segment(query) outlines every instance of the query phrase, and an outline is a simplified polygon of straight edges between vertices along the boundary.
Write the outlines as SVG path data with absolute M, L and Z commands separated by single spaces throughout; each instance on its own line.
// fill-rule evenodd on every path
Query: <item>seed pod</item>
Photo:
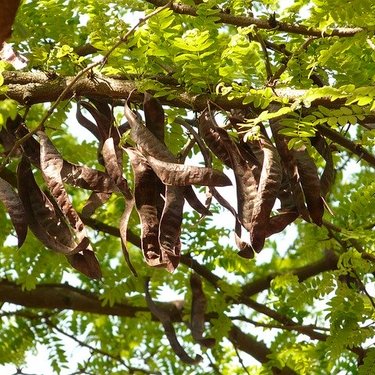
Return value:
M 191 316 L 191 330 L 193 339 L 203 346 L 211 348 L 215 345 L 216 340 L 212 338 L 205 338 L 203 337 L 205 318 L 205 314 L 207 302 L 202 286 L 202 282 L 200 278 L 196 273 L 192 273 L 190 277 L 190 285 L 192 293 Z
M 195 358 L 190 357 L 186 352 L 179 342 L 175 331 L 169 315 L 167 312 L 158 307 L 158 306 L 152 299 L 149 290 L 149 280 L 146 280 L 145 285 L 145 297 L 148 307 L 150 311 L 161 323 L 164 329 L 165 334 L 170 344 L 171 348 L 174 352 L 183 362 L 191 365 L 198 364 L 203 358 L 197 354 Z
M 250 231 L 251 227 L 251 221 L 254 201 L 257 194 L 257 184 L 253 172 L 252 167 L 242 156 L 237 146 L 231 139 L 226 131 L 218 126 L 215 122 L 212 114 L 207 110 L 202 113 L 199 119 L 199 130 L 207 145 L 216 156 L 225 164 L 234 170 L 236 181 L 238 209 L 238 216 L 240 221 L 245 228 Z
M 295 159 L 294 155 L 292 151 L 288 149 L 287 140 L 285 136 L 279 133 L 281 126 L 279 120 L 270 120 L 270 125 L 272 133 L 276 146 L 278 152 L 281 158 L 281 161 L 284 168 L 288 177 L 290 187 L 290 191 L 292 192 L 294 203 L 299 213 L 303 219 L 309 222 L 310 220 L 309 213 L 307 209 L 305 204 L 303 191 L 300 182 L 300 177 L 298 172 L 297 163 Z
M 268 139 L 264 135 L 260 135 L 259 144 L 263 152 L 263 162 L 258 189 L 258 194 L 255 199 L 250 233 L 251 243 L 254 250 L 258 252 L 263 248 L 270 215 L 281 185 L 282 175 L 282 170 L 279 156 L 276 149 Z
M 28 225 L 27 224 L 25 211 L 21 200 L 19 196 L 8 182 L 1 178 L 0 179 L 0 200 L 4 205 L 10 217 L 17 234 L 18 240 L 18 247 L 21 247 L 24 242 L 26 238 Z
M 310 156 L 309 156 L 305 147 L 298 150 L 294 150 L 294 153 L 297 164 L 300 180 L 303 190 L 307 207 L 308 207 L 309 214 L 312 220 L 316 225 L 321 226 L 322 224 L 322 219 L 324 212 L 324 203 L 322 198 L 320 194 L 320 182 L 316 166 L 314 162 Z
M 164 202 L 159 193 L 164 193 L 164 187 L 140 152 L 131 148 L 127 148 L 126 151 L 129 156 L 132 166 L 134 174 L 134 195 L 136 208 L 141 222 L 141 246 L 145 260 L 150 266 L 161 266 L 161 252 L 159 244 L 159 223 L 163 208 Z
M 179 262 L 181 245 L 180 240 L 181 229 L 184 200 L 184 188 L 177 186 L 166 186 L 165 199 L 165 205 L 161 216 L 159 230 L 159 242 L 161 250 L 161 260 L 169 272 L 173 272 L 177 266 Z
M 312 140 L 312 144 L 319 153 L 322 156 L 326 163 L 322 174 L 320 178 L 320 189 L 322 197 L 325 197 L 330 191 L 334 181 L 335 177 L 335 171 L 334 166 L 331 149 L 327 143 L 324 137 L 317 132 L 316 135 Z

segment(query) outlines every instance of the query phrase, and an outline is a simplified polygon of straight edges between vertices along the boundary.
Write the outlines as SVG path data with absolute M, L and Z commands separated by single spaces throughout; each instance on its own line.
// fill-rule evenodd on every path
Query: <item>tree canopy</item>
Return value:
M 0 153 L 0 299 L 1 303 L 0 364 L 12 363 L 21 370 L 27 354 L 39 344 L 46 346 L 54 373 L 107 374 L 371 374 L 375 365 L 374 333 L 375 297 L 375 154 L 375 28 L 373 0 L 302 0 L 286 2 L 275 0 L 134 0 L 104 1 L 34 0 L 14 1 L 0 0 Z M 66 344 L 67 340 L 91 353 L 72 367 Z

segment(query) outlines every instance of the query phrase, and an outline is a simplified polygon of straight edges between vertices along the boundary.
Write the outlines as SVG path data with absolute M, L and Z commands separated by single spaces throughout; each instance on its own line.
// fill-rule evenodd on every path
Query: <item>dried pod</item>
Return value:
M 230 179 L 222 172 L 209 168 L 204 167 L 188 166 L 181 164 L 166 162 L 157 159 L 149 155 L 146 158 L 149 164 L 159 178 L 164 184 L 178 186 L 194 185 L 213 186 L 226 186 L 231 185 Z
M 122 164 L 120 164 L 116 154 L 116 150 L 113 138 L 109 137 L 103 144 L 102 152 L 105 166 L 108 173 L 116 185 L 124 195 L 126 199 L 132 199 L 132 195 L 128 185 L 127 181 L 123 175 L 122 168 Z
M 134 113 L 132 112 L 127 103 L 125 105 L 125 116 L 127 119 L 131 128 L 131 136 L 134 142 L 136 142 L 142 153 L 150 155 L 157 159 L 164 161 L 173 163 L 177 162 L 176 158 L 168 149 L 163 142 L 156 137 L 147 127 L 143 125 Z
M 145 260 L 151 266 L 161 266 L 161 253 L 159 243 L 159 222 L 164 204 L 164 202 L 159 193 L 164 193 L 164 187 L 140 152 L 127 147 L 126 152 L 128 153 L 132 166 L 134 174 L 134 195 L 136 208 L 141 222 L 141 246 Z
M 135 269 L 130 260 L 129 251 L 128 253 L 127 244 L 128 224 L 134 205 L 134 199 L 127 199 L 125 209 L 120 220 L 119 230 L 120 230 L 121 241 L 122 251 L 126 262 L 130 270 L 133 274 L 133 275 L 137 277 L 137 273 Z
M 40 131 L 39 130 L 38 135 L 40 139 L 40 154 L 41 168 L 43 176 L 52 195 L 55 199 L 61 211 L 65 216 L 74 230 L 80 243 L 84 237 L 87 237 L 85 227 L 82 221 L 73 206 L 66 191 L 62 180 L 61 173 L 63 166 L 63 159 L 44 132 Z
M 272 235 L 280 232 L 284 230 L 286 227 L 297 219 L 299 215 L 297 211 L 284 211 L 286 212 L 281 212 L 278 214 L 270 218 L 269 221 L 268 225 L 266 229 L 266 237 L 268 237 Z
M 194 358 L 190 357 L 186 352 L 179 342 L 174 328 L 170 318 L 169 314 L 157 305 L 152 299 L 149 290 L 149 280 L 146 280 L 145 285 L 145 297 L 148 307 L 150 311 L 161 323 L 164 329 L 165 334 L 170 344 L 171 348 L 174 352 L 183 362 L 191 365 L 198 364 L 203 358 L 198 355 Z
M 237 247 L 239 251 L 238 255 L 245 258 L 250 259 L 254 257 L 254 251 L 251 245 L 241 239 L 241 223 L 239 219 L 236 211 L 228 201 L 214 188 L 211 188 L 211 192 L 213 196 L 221 206 L 225 208 L 230 212 L 231 212 L 235 219 L 235 242 Z
M 47 247 L 54 251 L 62 253 L 66 255 L 74 253 L 76 245 L 74 238 L 66 222 L 60 218 L 62 217 L 56 214 L 54 206 L 45 194 L 39 188 L 35 181 L 30 164 L 26 157 L 22 157 L 17 169 L 18 185 L 18 190 L 25 212 L 25 216 L 29 226 L 36 237 Z
M 281 161 L 286 172 L 288 179 L 290 188 L 288 189 L 292 192 L 294 203 L 299 213 L 303 219 L 309 222 L 310 220 L 310 216 L 305 204 L 304 195 L 300 181 L 300 177 L 298 172 L 297 163 L 295 159 L 294 155 L 292 151 L 288 149 L 287 138 L 283 135 L 278 132 L 281 130 L 281 125 L 279 120 L 270 120 L 270 125 L 272 133 L 276 146 L 278 152 L 281 158 Z
M 184 188 L 177 186 L 166 186 L 165 199 L 165 205 L 161 216 L 159 230 L 159 241 L 161 252 L 161 261 L 169 272 L 173 272 L 177 266 L 179 262 L 181 245 L 180 240 L 181 228 L 183 212 L 184 198 Z
M 90 278 L 95 279 L 100 279 L 102 276 L 99 263 L 94 253 L 91 249 L 84 249 L 77 253 L 67 257 L 68 262 L 77 270 L 84 274 Z
M 21 0 L 14 0 L 12 1 L 8 1 L 4 2 L 4 1 L 1 2 L 0 27 L 0 50 L 1 50 L 3 42 L 11 36 L 11 32 L 13 23 Z
M 227 165 L 231 167 L 234 171 L 236 180 L 238 211 L 238 216 L 241 223 L 247 230 L 251 231 L 251 221 L 254 201 L 257 194 L 257 184 L 253 172 L 252 167 L 242 156 L 237 146 L 231 139 L 226 131 L 218 126 L 215 122 L 212 114 L 207 110 L 202 113 L 199 119 L 199 130 L 207 145 L 215 155 Z
M 293 151 L 296 159 L 300 180 L 303 190 L 307 207 L 308 207 L 309 214 L 313 222 L 319 226 L 323 225 L 322 224 L 322 219 L 324 212 L 324 204 L 323 200 L 321 196 L 320 184 L 320 180 L 318 175 L 317 168 L 313 160 L 309 155 L 305 147 Z
M 144 108 L 146 126 L 155 136 L 158 139 L 162 142 L 164 142 L 164 134 L 165 118 L 163 109 L 159 101 L 146 92 L 144 95 L 143 110 Z
M 78 123 L 93 134 L 99 141 L 101 138 L 97 125 L 90 120 L 82 114 L 81 107 L 82 106 L 87 109 L 84 101 L 78 101 L 77 103 L 77 107 L 76 116 Z M 87 106 L 88 105 L 92 106 L 88 102 Z
M 95 192 L 106 193 L 110 194 L 113 192 L 118 192 L 119 190 L 108 174 L 98 170 L 85 166 L 76 165 L 71 163 L 64 160 L 63 167 L 61 171 L 62 181 L 73 186 L 79 187 L 90 190 Z
M 280 188 L 282 179 L 282 169 L 279 156 L 276 149 L 265 135 L 260 135 L 259 144 L 263 152 L 263 163 L 259 183 L 257 196 L 254 203 L 250 234 L 251 242 L 253 249 L 258 252 L 263 248 L 270 215 Z
M 1 178 L 0 179 L 0 200 L 4 205 L 10 217 L 17 234 L 18 240 L 18 247 L 21 247 L 24 242 L 26 238 L 28 225 L 27 224 L 26 216 L 24 208 L 21 199 L 12 187 L 8 182 Z
M 203 337 L 205 318 L 205 314 L 207 303 L 206 297 L 203 290 L 201 278 L 195 273 L 192 273 L 190 277 L 190 285 L 192 293 L 191 316 L 191 330 L 193 338 L 196 341 L 201 345 L 211 348 L 215 345 L 215 339 L 211 338 L 205 338 Z
M 209 216 L 212 214 L 211 213 L 207 207 L 203 204 L 201 202 L 197 197 L 192 187 L 193 186 L 186 186 L 184 189 L 184 197 L 190 206 L 196 211 L 203 216 Z

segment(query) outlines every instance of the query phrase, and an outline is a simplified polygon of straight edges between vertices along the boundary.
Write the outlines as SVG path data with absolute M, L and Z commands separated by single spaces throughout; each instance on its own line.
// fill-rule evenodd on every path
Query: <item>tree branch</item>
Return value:
M 67 284 L 45 284 L 39 285 L 34 289 L 29 291 L 23 290 L 21 286 L 7 280 L 0 280 L 0 301 L 12 303 L 32 308 L 55 309 L 63 310 L 67 309 L 84 312 L 108 315 L 113 315 L 127 317 L 135 317 L 137 313 L 150 311 L 146 306 L 135 306 L 131 304 L 114 304 L 113 306 L 103 305 L 101 300 L 96 295 L 71 286 Z M 181 321 L 181 309 L 180 304 L 160 303 L 160 307 L 168 311 L 173 321 Z
M 298 325 L 293 320 L 286 316 L 262 304 L 261 304 L 250 298 L 250 296 L 242 293 L 238 298 L 228 297 L 228 300 L 235 304 L 243 304 L 258 312 L 267 316 L 281 323 L 290 326 Z M 181 257 L 181 262 L 191 268 L 197 273 L 211 283 L 216 289 L 221 289 L 218 282 L 222 280 L 205 267 L 189 256 L 190 255 L 186 255 Z M 304 333 L 312 339 L 325 340 L 326 336 L 320 333 L 313 330 L 308 330 Z
M 232 343 L 239 349 L 247 353 L 251 350 L 251 355 L 261 363 L 267 363 L 269 360 L 268 356 L 271 354 L 271 351 L 262 343 L 256 340 L 249 335 L 241 331 L 236 325 L 232 325 L 232 327 L 229 332 L 229 338 Z M 286 367 L 282 370 L 272 369 L 274 374 L 294 375 L 297 373 L 292 370 Z
M 329 328 L 322 327 L 318 327 L 314 325 L 302 326 L 304 325 L 292 325 L 292 326 L 277 324 L 273 324 L 258 322 L 248 318 L 241 316 L 231 316 L 230 319 L 235 320 L 237 320 L 251 324 L 257 327 L 262 327 L 270 329 L 278 329 L 285 330 L 296 331 L 300 333 L 305 333 L 306 327 L 308 330 L 312 329 L 320 331 L 329 331 Z
M 66 88 L 71 87 L 65 93 L 62 99 L 66 99 L 79 96 L 116 100 L 128 100 L 130 93 L 132 102 L 143 103 L 143 94 L 138 92 L 135 81 L 117 77 L 114 78 L 98 74 L 94 77 L 88 76 L 81 77 L 74 85 L 70 86 L 74 77 L 59 77 L 51 80 L 44 72 L 30 72 L 6 71 L 2 73 L 4 80 L 4 85 L 8 85 L 6 94 L 0 95 L 0 100 L 7 98 L 11 98 L 21 104 L 28 105 L 53 101 L 57 99 Z M 204 94 L 194 95 L 190 94 L 176 84 L 173 79 L 167 76 L 158 76 L 153 79 L 170 86 L 174 93 L 175 98 L 168 100 L 166 96 L 158 98 L 161 104 L 190 109 L 196 111 L 203 111 L 207 106 L 207 102 L 211 102 L 219 108 L 226 110 L 249 108 L 250 104 L 244 105 L 243 102 L 246 96 L 229 100 L 227 96 L 210 94 Z M 279 98 L 283 98 L 293 102 L 300 99 L 305 94 L 307 90 L 286 88 L 279 88 L 274 90 Z M 314 107 L 315 105 L 322 105 L 328 108 L 337 108 L 345 102 L 340 99 L 332 101 L 328 98 L 321 98 L 310 104 Z M 253 108 L 256 113 L 260 110 Z
M 268 288 L 272 279 L 278 275 L 274 273 L 255 281 L 244 286 L 241 295 L 237 298 L 231 300 L 232 302 L 244 304 L 258 312 L 263 314 L 279 322 L 288 326 L 297 326 L 297 324 L 291 319 L 257 302 L 249 297 Z M 302 281 L 310 277 L 330 269 L 334 269 L 337 264 L 337 257 L 333 252 L 329 252 L 326 256 L 319 261 L 303 267 L 293 270 L 288 272 L 297 275 L 300 281 Z M 198 274 L 204 278 L 213 286 L 218 289 L 220 289 L 219 282 L 221 278 L 213 273 L 194 259 L 192 258 L 190 254 L 185 254 L 180 257 L 181 263 L 192 269 Z M 307 329 L 304 333 L 312 339 L 325 340 L 326 336 L 311 329 Z M 132 243 L 138 246 L 138 244 Z
M 369 163 L 371 166 L 375 167 L 375 156 L 369 152 L 360 145 L 353 142 L 339 133 L 325 125 L 317 125 L 317 128 L 321 134 L 328 138 L 333 142 L 338 144 L 347 150 L 358 156 L 362 159 Z
M 44 73 L 38 72 L 33 73 L 12 71 L 2 73 L 4 77 L 4 84 L 8 86 L 6 94 L 0 95 L 0 100 L 6 97 L 13 99 L 21 104 L 30 105 L 38 103 L 48 102 L 82 96 L 109 99 L 114 100 L 119 99 L 125 100 L 132 96 L 132 101 L 139 103 L 143 102 L 143 94 L 137 92 L 134 81 L 107 77 L 102 75 L 96 75 L 95 78 L 83 77 L 76 81 L 74 77 L 61 77 L 51 80 Z M 250 106 L 243 104 L 243 97 L 230 100 L 225 96 L 209 95 L 210 94 L 191 95 L 178 87 L 172 87 L 176 94 L 175 99 L 159 98 L 161 103 L 167 105 L 190 109 L 196 111 L 203 111 L 207 106 L 210 101 L 223 110 L 242 109 Z M 325 125 L 318 125 L 317 129 L 325 136 L 361 158 L 375 167 L 375 156 L 366 150 L 360 145 L 356 144 Z M 293 102 L 305 94 L 307 90 L 298 90 L 286 88 L 275 89 L 276 94 L 281 98 L 285 98 Z M 332 101 L 328 98 L 319 98 L 311 106 L 323 105 L 328 108 L 340 107 L 344 102 L 340 99 Z M 259 113 L 259 109 L 252 109 Z
M 332 36 L 347 37 L 351 37 L 362 31 L 362 28 L 335 28 L 327 32 L 322 30 L 301 25 L 292 24 L 283 22 L 277 22 L 277 27 L 275 28 L 268 20 L 251 17 L 241 16 L 236 16 L 222 12 L 215 14 L 219 19 L 218 23 L 223 23 L 243 27 L 255 25 L 260 29 L 266 29 L 271 30 L 274 32 L 285 32 L 289 33 L 319 37 L 328 37 Z M 172 3 L 170 7 L 175 13 L 193 16 L 197 16 L 197 12 L 195 7 L 177 3 Z M 146 1 L 156 6 L 163 6 L 167 4 L 168 0 L 148 0 Z
M 112 306 L 103 306 L 101 301 L 95 294 L 64 284 L 49 284 L 37 285 L 35 289 L 30 291 L 23 290 L 21 286 L 7 280 L 2 280 L 0 283 L 0 301 L 12 303 L 31 308 L 47 309 L 70 310 L 106 315 L 111 315 L 134 318 L 137 312 L 150 312 L 147 307 L 122 304 L 116 304 Z M 241 350 L 247 353 L 263 364 L 269 361 L 268 356 L 271 352 L 266 345 L 258 341 L 250 335 L 244 333 L 233 324 L 229 332 L 229 339 Z M 157 302 L 158 306 L 169 314 L 171 321 L 176 322 L 182 322 L 182 318 L 181 303 L 177 304 L 162 302 Z M 286 368 L 284 374 L 296 374 L 293 370 Z
M 55 79 L 51 79 L 41 72 L 24 72 L 8 71 L 2 73 L 4 77 L 4 85 L 8 85 L 6 94 L 0 95 L 0 100 L 7 98 L 13 99 L 19 103 L 25 105 L 29 105 L 54 101 L 65 91 L 62 100 L 80 96 L 115 100 L 117 99 L 124 100 L 128 99 L 130 94 L 133 102 L 143 103 L 143 94 L 137 92 L 137 88 L 134 81 L 125 79 L 113 78 L 98 74 L 96 74 L 94 78 L 86 76 L 82 77 L 72 85 L 71 84 L 74 77 L 59 77 Z M 169 100 L 165 97 L 158 98 L 162 104 L 200 111 L 204 110 L 207 106 L 208 101 L 215 103 L 218 107 L 227 110 L 234 108 L 245 108 L 249 106 L 243 104 L 243 98 L 238 98 L 230 100 L 225 96 L 221 96 L 207 94 L 193 95 L 186 92 L 181 88 L 176 86 L 171 86 L 171 91 L 175 92 L 176 97 Z M 278 95 L 293 101 L 304 94 L 306 90 L 280 89 L 275 90 Z M 320 100 L 319 104 L 332 108 L 332 102 L 327 99 L 328 101 Z M 166 77 L 165 84 L 169 85 L 171 80 Z M 163 81 L 162 77 L 157 77 L 158 82 Z M 70 90 L 66 90 L 67 86 Z
M 289 270 L 285 270 L 284 273 L 289 273 L 297 276 L 300 283 L 310 277 L 317 275 L 322 272 L 330 270 L 336 269 L 337 265 L 338 258 L 336 254 L 332 251 L 327 251 L 323 258 L 315 262 L 299 268 Z M 246 284 L 242 287 L 242 291 L 241 296 L 251 296 L 261 292 L 269 288 L 272 280 L 283 273 L 271 273 L 268 275 L 263 277 Z

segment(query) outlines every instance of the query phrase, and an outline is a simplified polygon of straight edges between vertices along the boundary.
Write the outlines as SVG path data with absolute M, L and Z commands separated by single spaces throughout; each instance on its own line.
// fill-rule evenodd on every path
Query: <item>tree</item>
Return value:
M 168 2 L 164 0 L 99 1 L 25 0 L 19 7 L 10 40 L 13 56 L 0 62 L 0 121 L 1 161 L 0 174 L 1 266 L 0 299 L 2 303 L 0 362 L 23 366 L 25 354 L 39 344 L 47 345 L 53 370 L 58 374 L 68 365 L 62 338 L 67 337 L 90 351 L 90 357 L 77 364 L 77 374 L 123 373 L 199 374 L 208 373 L 289 374 L 370 373 L 375 363 L 374 336 L 375 209 L 374 154 L 374 50 L 372 1 L 299 1 L 287 6 L 276 0 L 249 1 L 217 0 Z M 0 1 L 1 44 L 9 36 L 17 2 Z M 91 131 L 94 141 L 80 139 L 71 132 L 79 127 Z M 179 294 L 182 300 L 161 302 L 166 288 Z M 11 66 L 17 57 L 28 61 L 21 70 Z M 233 183 L 231 193 L 224 195 L 220 187 Z M 231 221 L 221 219 L 225 211 L 231 213 Z M 286 228 L 287 237 L 277 234 Z

